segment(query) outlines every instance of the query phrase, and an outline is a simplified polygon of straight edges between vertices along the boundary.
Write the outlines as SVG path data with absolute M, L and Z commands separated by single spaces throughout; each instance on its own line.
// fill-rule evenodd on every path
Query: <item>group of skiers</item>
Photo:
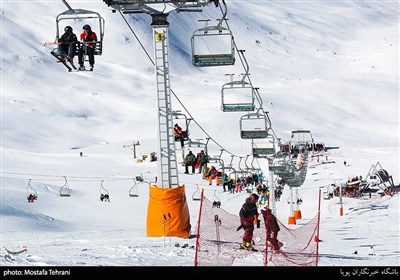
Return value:
M 92 31 L 90 25 L 86 24 L 83 27 L 83 31 L 80 35 L 80 41 L 78 41 L 76 34 L 73 33 L 73 28 L 70 26 L 66 26 L 64 29 L 64 34 L 59 38 L 57 42 L 58 46 L 56 54 L 59 58 L 62 63 L 68 61 L 72 63 L 78 47 L 78 52 L 79 70 L 85 70 L 84 61 L 84 55 L 88 56 L 90 67 L 90 69 L 92 72 L 95 62 L 94 56 L 95 52 L 95 48 L 97 40 L 97 36 L 95 32 Z

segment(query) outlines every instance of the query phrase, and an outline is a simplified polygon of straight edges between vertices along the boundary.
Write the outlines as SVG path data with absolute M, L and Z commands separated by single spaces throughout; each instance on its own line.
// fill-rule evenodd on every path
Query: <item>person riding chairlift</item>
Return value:
M 173 131 L 175 139 L 176 140 L 180 140 L 181 144 L 181 148 L 185 147 L 184 146 L 184 142 L 183 129 L 177 124 L 175 124 L 174 127 L 174 131 Z

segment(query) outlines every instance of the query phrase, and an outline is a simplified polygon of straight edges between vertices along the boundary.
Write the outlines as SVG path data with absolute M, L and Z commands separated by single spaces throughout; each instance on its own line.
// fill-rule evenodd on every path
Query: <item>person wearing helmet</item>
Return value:
M 83 27 L 83 31 L 81 35 L 79 40 L 83 42 L 78 52 L 79 66 L 80 64 L 79 70 L 85 70 L 84 63 L 84 55 L 87 55 L 88 57 L 89 62 L 90 66 L 90 71 L 92 71 L 94 66 L 95 61 L 94 56 L 95 50 L 95 46 L 97 41 L 97 37 L 96 33 L 92 31 L 90 25 L 86 24 Z
M 239 231 L 242 227 L 244 231 L 242 238 L 242 243 L 240 247 L 247 250 L 254 251 L 256 250 L 252 247 L 252 243 L 254 228 L 255 223 L 259 227 L 258 215 L 259 215 L 257 206 L 257 202 L 259 197 L 257 194 L 253 193 L 246 199 L 239 212 L 240 220 L 241 224 L 238 229 Z
M 61 61 L 65 62 L 67 60 L 71 62 L 72 63 L 75 55 L 76 49 L 77 37 L 73 32 L 73 28 L 70 26 L 65 26 L 63 35 L 59 38 L 58 43 L 58 55 Z

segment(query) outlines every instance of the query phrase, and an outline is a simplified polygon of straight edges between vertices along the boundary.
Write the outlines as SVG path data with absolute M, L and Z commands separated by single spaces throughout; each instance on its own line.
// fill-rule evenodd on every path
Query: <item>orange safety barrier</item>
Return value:
M 183 185 L 176 188 L 171 188 L 165 189 L 154 186 L 150 186 L 148 211 L 147 216 L 147 236 L 151 237 L 174 236 L 172 237 L 189 238 L 191 227 L 190 222 L 190 215 L 185 193 L 185 186 Z

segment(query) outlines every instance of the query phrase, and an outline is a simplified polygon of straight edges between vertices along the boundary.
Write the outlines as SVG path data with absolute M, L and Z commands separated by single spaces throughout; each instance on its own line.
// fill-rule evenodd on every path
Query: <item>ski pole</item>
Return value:
M 219 226 L 221 222 L 221 221 L 218 216 L 219 215 L 214 215 L 214 220 L 216 227 L 216 235 L 217 243 L 218 253 L 220 253 L 220 237 Z
M 169 228 L 168 226 L 169 234 L 168 233 L 169 237 L 170 246 L 171 248 L 171 234 L 170 229 L 171 217 L 170 213 L 168 213 L 169 221 L 168 219 L 168 224 Z
M 164 248 L 166 244 L 165 243 L 165 232 L 166 220 L 166 216 L 167 215 L 163 214 L 164 220 L 163 227 L 164 225 Z

